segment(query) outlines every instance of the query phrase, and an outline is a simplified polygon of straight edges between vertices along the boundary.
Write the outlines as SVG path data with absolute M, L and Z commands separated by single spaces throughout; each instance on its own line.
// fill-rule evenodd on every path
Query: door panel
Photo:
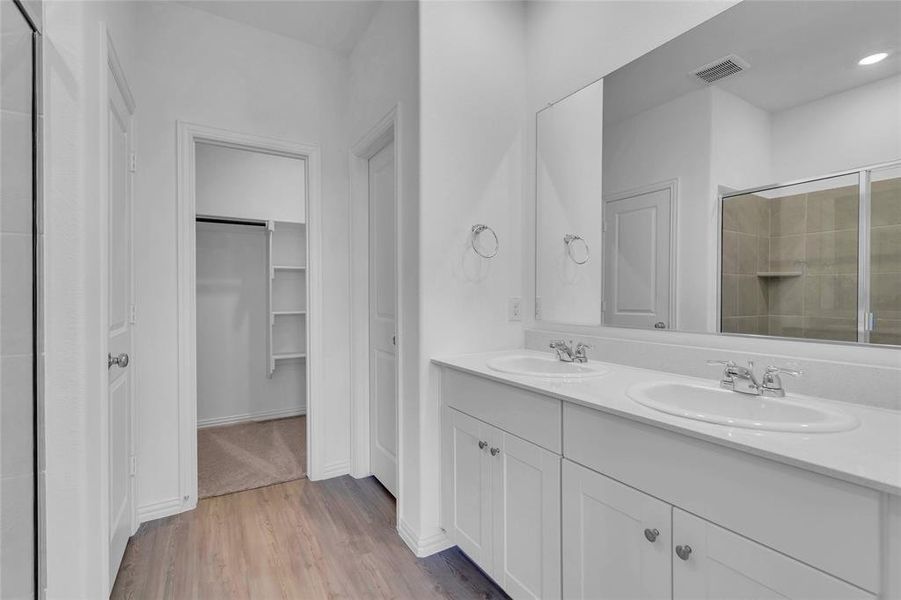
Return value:
M 688 546 L 691 550 L 686 560 L 673 555 L 673 600 L 788 599 L 844 600 L 859 599 L 874 599 L 875 596 L 782 554 L 678 509 L 673 508 L 673 543 L 684 548 Z
M 670 598 L 671 582 L 671 507 L 667 504 L 571 462 L 563 459 L 563 593 L 565 598 L 599 599 L 607 598 L 644 600 Z M 644 530 L 649 531 L 654 539 L 649 541 Z
M 370 224 L 370 402 L 370 467 L 373 474 L 393 495 L 397 496 L 397 395 L 396 310 L 396 261 L 395 200 L 396 194 L 394 144 L 389 143 L 369 160 Z
M 133 525 L 134 501 L 132 470 L 132 397 L 133 393 L 132 334 L 130 319 L 132 301 L 132 217 L 130 157 L 131 147 L 131 113 L 114 77 L 107 72 L 109 100 L 107 104 L 108 148 L 107 164 L 108 168 L 108 293 L 107 300 L 108 328 L 108 351 L 112 357 L 128 357 L 128 362 L 110 365 L 108 372 L 109 481 L 110 585 L 114 582 Z
M 492 497 L 494 504 L 494 574 L 496 579 L 514 599 L 560 598 L 560 456 L 498 429 L 492 428 L 488 458 L 492 465 Z M 495 455 L 490 454 L 492 449 L 499 450 Z
M 671 276 L 671 188 L 665 188 L 616 200 L 604 201 L 605 245 L 604 292 L 604 323 L 632 327 L 656 327 L 658 323 L 670 328 Z
M 485 571 L 491 574 L 492 544 L 490 477 L 491 464 L 488 458 L 489 426 L 454 409 L 445 408 L 443 418 L 443 437 L 445 462 L 443 471 L 445 475 L 443 502 L 444 526 L 452 541 Z

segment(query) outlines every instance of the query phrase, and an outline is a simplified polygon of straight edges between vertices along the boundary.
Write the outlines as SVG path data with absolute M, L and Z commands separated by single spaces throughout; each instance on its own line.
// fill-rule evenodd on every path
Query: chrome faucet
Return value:
M 748 367 L 743 367 L 730 360 L 708 360 L 707 365 L 724 365 L 723 375 L 720 384 L 722 388 L 745 394 L 775 397 L 785 397 L 785 391 L 779 374 L 785 374 L 793 376 L 800 376 L 803 372 L 799 370 L 794 370 L 771 365 L 766 367 L 762 381 L 758 381 L 755 375 L 753 361 L 748 361 Z
M 549 347 L 555 350 L 558 359 L 564 362 L 585 363 L 588 361 L 587 352 L 593 347 L 580 341 L 574 348 L 571 339 L 568 343 L 564 340 L 555 340 L 550 342 Z

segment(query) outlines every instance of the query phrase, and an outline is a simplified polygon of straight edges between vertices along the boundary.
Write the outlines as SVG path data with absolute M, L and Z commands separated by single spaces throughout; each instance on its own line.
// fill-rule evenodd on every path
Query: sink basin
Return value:
M 812 400 L 801 400 L 790 396 L 785 398 L 773 398 L 743 394 L 713 386 L 674 382 L 650 382 L 632 385 L 627 391 L 627 395 L 637 403 L 661 412 L 681 417 L 728 426 L 766 431 L 787 432 L 837 432 L 851 430 L 859 424 L 856 417 L 819 404 Z
M 487 362 L 487 366 L 496 371 L 517 375 L 556 379 L 577 379 L 600 376 L 607 372 L 605 368 L 589 363 L 572 363 L 560 361 L 554 356 L 545 357 L 532 355 L 509 355 L 492 358 Z

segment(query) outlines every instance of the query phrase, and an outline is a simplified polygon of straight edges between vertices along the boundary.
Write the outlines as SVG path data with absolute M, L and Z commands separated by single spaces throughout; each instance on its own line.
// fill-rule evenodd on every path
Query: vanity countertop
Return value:
M 525 350 L 506 351 L 437 358 L 432 359 L 435 364 L 483 377 L 696 438 L 892 494 L 901 495 L 901 412 L 830 400 L 817 400 L 824 404 L 856 416 L 861 424 L 850 431 L 833 433 L 786 433 L 751 430 L 718 425 L 670 415 L 642 406 L 628 397 L 625 391 L 634 383 L 659 381 L 710 384 L 716 381 L 596 361 L 590 363 L 604 366 L 609 371 L 598 377 L 568 380 L 556 380 L 502 373 L 487 366 L 489 359 L 510 354 L 549 356 L 545 353 Z M 791 394 L 791 381 L 785 384 Z

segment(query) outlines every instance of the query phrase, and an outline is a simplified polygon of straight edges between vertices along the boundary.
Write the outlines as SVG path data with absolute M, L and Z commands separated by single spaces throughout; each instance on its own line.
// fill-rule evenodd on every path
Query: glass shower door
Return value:
M 36 395 L 34 318 L 35 310 L 34 150 L 34 36 L 31 26 L 13 0 L 0 0 L 0 598 L 31 598 L 36 596 L 36 544 L 35 399 Z
M 901 164 L 872 170 L 870 174 L 870 207 L 869 232 L 870 254 L 870 313 L 868 317 L 869 342 L 876 344 L 901 345 Z

